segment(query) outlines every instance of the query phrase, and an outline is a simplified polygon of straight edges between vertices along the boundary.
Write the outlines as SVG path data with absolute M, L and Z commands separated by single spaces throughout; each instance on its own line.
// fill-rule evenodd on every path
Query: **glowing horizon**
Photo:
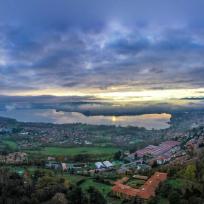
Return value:
M 181 99 L 186 98 L 195 98 L 204 97 L 204 88 L 199 88 L 195 89 L 173 89 L 159 90 L 155 90 L 127 91 L 129 90 L 115 91 L 108 90 L 105 92 L 103 92 L 99 90 L 94 90 L 71 91 L 63 89 L 52 89 L 38 90 L 27 92 L 12 93 L 11 96 L 40 96 L 44 95 L 59 96 L 59 97 L 66 96 L 78 96 L 83 97 L 88 96 L 93 97 L 99 100 L 122 103 L 136 102 L 149 101 L 165 101 Z

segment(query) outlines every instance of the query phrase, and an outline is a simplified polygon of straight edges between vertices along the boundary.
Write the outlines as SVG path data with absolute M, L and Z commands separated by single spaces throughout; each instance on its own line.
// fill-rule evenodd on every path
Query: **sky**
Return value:
M 204 97 L 204 11 L 204 0 L 156 0 L 152 1 L 146 0 L 57 0 L 0 0 L 0 95 L 17 96 L 33 96 L 44 95 L 67 96 L 91 97 L 103 100 L 119 102 L 161 101 L 185 98 L 199 98 Z

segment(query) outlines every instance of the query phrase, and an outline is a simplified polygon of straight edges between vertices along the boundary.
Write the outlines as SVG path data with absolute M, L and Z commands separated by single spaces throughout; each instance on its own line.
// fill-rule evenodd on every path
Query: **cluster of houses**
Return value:
M 10 153 L 7 155 L 0 155 L 0 163 L 13 164 L 23 164 L 27 162 L 28 161 L 28 157 L 27 153 L 21 152 L 13 152 L 15 153 Z
M 204 134 L 200 134 L 199 136 L 193 138 L 189 138 L 189 139 L 185 145 L 186 148 L 190 151 L 198 150 L 199 148 L 204 147 Z
M 50 169 L 59 170 L 67 171 L 68 169 L 68 165 L 65 163 L 63 163 L 55 161 L 49 161 L 45 163 L 45 167 Z
M 132 159 L 128 163 L 124 163 L 115 166 L 115 163 L 110 161 L 100 161 L 96 162 L 92 165 L 84 163 L 74 163 L 76 164 L 68 163 L 63 163 L 55 161 L 55 158 L 51 157 L 48 157 L 48 160 L 45 165 L 46 168 L 71 172 L 89 172 L 89 173 L 93 171 L 95 173 L 109 171 L 116 171 L 116 173 L 122 175 L 131 173 L 142 172 L 152 169 L 151 168 L 152 165 L 155 161 L 159 166 L 168 162 L 174 157 L 179 154 L 180 150 L 180 142 L 176 141 L 165 141 L 158 145 L 159 146 L 154 145 L 150 145 L 133 153 L 126 156 Z
M 155 192 L 160 183 L 166 180 L 167 178 L 167 173 L 157 172 L 155 174 L 151 176 L 147 181 L 145 177 L 140 178 L 146 180 L 146 182 L 139 188 L 134 188 L 130 186 L 125 184 L 125 182 L 127 182 L 129 178 L 128 177 L 124 177 L 124 178 L 114 182 L 114 186 L 112 188 L 112 193 L 116 196 L 122 199 L 126 199 L 128 200 L 134 198 L 137 200 L 137 203 L 143 203 L 151 198 L 155 196 Z
M 56 161 L 54 157 L 48 157 L 48 161 L 45 163 L 45 167 L 51 169 L 57 170 L 61 170 L 65 172 L 80 171 L 82 171 L 88 168 L 86 167 L 89 166 L 85 163 L 70 163 L 60 162 Z
M 11 133 L 12 133 L 12 128 L 1 127 L 0 130 L 0 134 Z
M 69 171 L 82 172 L 87 171 L 102 172 L 108 170 L 112 170 L 114 166 L 114 164 L 109 161 L 97 162 L 95 162 L 93 166 L 92 164 L 91 166 L 86 163 L 66 163 L 60 162 L 53 160 L 56 158 L 52 157 L 48 157 L 48 161 L 45 163 L 45 167 L 50 169 L 66 171 L 71 172 Z
M 26 135 L 22 135 L 26 133 L 28 137 L 23 137 L 19 145 L 23 148 L 28 148 L 33 147 L 50 144 L 55 144 L 60 145 L 58 144 L 75 145 L 91 145 L 92 143 L 92 137 L 85 131 L 80 130 L 80 128 L 69 128 L 65 126 L 58 126 L 53 124 L 51 125 L 44 124 L 38 123 L 40 124 L 29 124 L 29 126 L 25 126 L 22 131 L 18 134 L 19 137 L 23 136 L 27 136 Z M 31 147 L 27 139 L 32 140 L 32 145 Z

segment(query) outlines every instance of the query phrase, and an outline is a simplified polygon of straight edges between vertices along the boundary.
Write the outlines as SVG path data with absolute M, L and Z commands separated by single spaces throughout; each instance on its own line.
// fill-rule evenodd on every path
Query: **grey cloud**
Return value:
M 202 14 L 199 9 L 202 2 L 198 1 L 190 6 L 180 2 L 177 9 L 177 3 L 168 3 L 169 9 L 160 1 L 154 5 L 143 1 L 127 1 L 116 6 L 113 1 L 106 1 L 98 6 L 93 2 L 89 4 L 70 1 L 52 2 L 55 7 L 46 10 L 49 1 L 44 1 L 43 5 L 38 0 L 30 5 L 25 1 L 21 0 L 18 7 L 12 14 L 8 9 L 8 3 L 2 3 L 0 10 L 0 54 L 0 73 L 1 81 L 0 83 L 1 91 L 30 90 L 56 87 L 79 88 L 98 88 L 102 90 L 106 89 L 110 86 L 124 85 L 132 89 L 156 89 L 192 87 L 203 87 L 204 67 L 204 61 L 203 57 L 204 51 L 204 25 L 200 23 L 198 27 L 197 23 L 197 19 L 201 19 Z M 155 8 L 160 7 L 165 8 L 163 12 L 160 8 L 158 14 L 149 10 L 149 4 Z M 192 17 L 181 11 L 181 5 L 184 5 L 188 11 L 195 15 Z M 115 21 L 121 26 L 115 28 L 111 25 L 111 21 Z M 127 12 L 122 12 L 123 8 L 127 8 Z M 172 15 L 172 11 L 175 11 L 175 19 Z M 181 21 L 174 20 L 179 16 Z M 76 6 L 83 4 L 81 9 Z M 13 11 L 14 5 L 10 2 Z M 88 7 L 91 12 L 88 16 Z M 137 8 L 138 7 L 142 8 L 142 12 Z M 82 13 L 76 17 L 76 13 Z M 89 8 L 96 8 L 93 11 Z M 36 16 L 36 11 L 40 12 Z M 5 10 L 9 12 L 6 15 Z M 163 21 L 167 21 L 165 25 Z

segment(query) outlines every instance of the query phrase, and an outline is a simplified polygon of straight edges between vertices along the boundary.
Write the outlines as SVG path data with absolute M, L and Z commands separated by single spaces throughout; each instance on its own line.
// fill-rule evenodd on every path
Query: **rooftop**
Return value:
M 162 142 L 159 146 L 150 145 L 142 149 L 135 152 L 135 155 L 136 153 L 138 157 L 143 157 L 145 155 L 149 154 L 155 156 L 157 156 L 169 151 L 172 148 L 179 145 L 180 143 L 177 141 L 164 141 L 166 142 Z
M 128 196 L 133 197 L 139 197 L 143 199 L 148 199 L 151 197 L 155 196 L 155 193 L 156 189 L 161 182 L 167 179 L 167 173 L 157 172 L 147 180 L 140 188 L 136 189 L 124 184 L 120 183 L 120 181 L 115 182 L 115 186 L 113 186 L 112 191 L 117 193 L 121 193 Z

